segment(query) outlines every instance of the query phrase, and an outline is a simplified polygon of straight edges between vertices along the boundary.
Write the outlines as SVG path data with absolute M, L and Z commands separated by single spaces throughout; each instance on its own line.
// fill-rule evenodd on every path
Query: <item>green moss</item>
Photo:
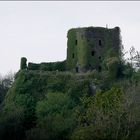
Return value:
M 29 62 L 28 65 L 28 69 L 31 70 L 39 70 L 40 66 L 41 65 Z
M 79 29 L 81 30 L 77 31 L 77 37 L 78 43 L 76 47 L 77 49 L 78 60 L 77 60 L 81 67 L 86 67 L 88 62 L 87 56 L 88 54 L 88 49 L 85 49 L 89 46 L 87 46 L 87 42 L 86 38 L 83 37 L 82 39 L 81 34 L 84 35 L 85 31 L 85 29 Z
M 68 38 L 67 46 L 70 46 L 68 47 L 67 48 L 67 69 L 69 69 L 75 66 L 76 65 L 77 57 L 77 51 L 75 46 L 76 36 L 76 30 L 74 29 L 72 29 L 68 31 L 68 36 L 67 34 Z
M 67 57 L 66 66 L 68 70 L 71 70 L 76 68 L 76 66 L 80 66 L 78 67 L 82 70 L 81 71 L 97 69 L 98 71 L 99 67 L 100 67 L 105 70 L 105 68 L 103 65 L 104 60 L 109 57 L 118 57 L 119 59 L 119 52 L 121 43 L 120 36 L 120 31 L 119 27 L 116 27 L 112 29 L 109 29 L 101 27 L 89 27 L 87 28 L 78 28 L 72 29 L 68 31 L 68 40 Z M 99 45 L 99 40 L 101 40 L 101 45 Z M 73 59 L 73 55 L 74 53 L 74 57 Z
M 89 70 L 93 70 L 95 69 L 100 71 L 103 70 L 107 70 L 107 66 L 105 64 L 106 60 L 111 57 L 115 57 L 119 58 L 120 47 L 121 47 L 120 31 L 119 27 L 116 27 L 112 29 L 109 29 L 101 27 L 87 27 L 85 28 L 77 28 L 71 29 L 69 30 L 67 35 L 68 39 L 67 44 L 67 59 L 63 61 L 59 62 L 42 63 L 38 64 L 32 63 L 28 63 L 28 67 L 27 68 L 26 62 L 26 58 L 22 58 L 21 61 L 21 69 L 35 70 L 44 71 L 63 71 L 70 70 L 75 71 L 77 67 L 79 71 L 84 72 Z
M 66 67 L 65 69 L 65 61 L 60 61 L 62 62 L 57 62 L 43 63 L 38 64 L 32 63 L 28 63 L 28 70 L 35 70 L 50 71 L 57 71 L 55 70 L 61 71 L 65 71 Z
M 27 63 L 26 65 L 27 59 L 24 57 L 21 58 L 20 69 L 26 69 L 27 67 Z

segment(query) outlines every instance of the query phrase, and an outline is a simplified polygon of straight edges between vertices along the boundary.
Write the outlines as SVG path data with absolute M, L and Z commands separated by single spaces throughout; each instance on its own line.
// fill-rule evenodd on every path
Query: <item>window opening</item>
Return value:
M 100 65 L 98 68 L 99 73 L 100 72 L 101 72 L 102 69 Z
M 103 45 L 102 44 L 101 40 L 99 40 L 99 46 Z
M 95 51 L 92 51 L 91 54 L 93 57 L 95 55 Z
M 75 45 L 77 45 L 77 40 L 75 40 Z
M 74 54 L 73 52 L 72 57 L 74 60 Z
M 76 68 L 76 71 L 78 74 L 79 70 L 78 65 Z

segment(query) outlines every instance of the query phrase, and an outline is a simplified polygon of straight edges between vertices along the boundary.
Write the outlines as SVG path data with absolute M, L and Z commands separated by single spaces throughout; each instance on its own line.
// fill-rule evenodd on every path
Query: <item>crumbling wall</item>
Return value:
M 109 29 L 101 27 L 88 27 L 84 28 L 79 28 L 71 29 L 69 30 L 67 35 L 68 39 L 67 44 L 67 59 L 63 61 L 59 62 L 42 63 L 38 64 L 32 63 L 28 63 L 28 67 L 26 64 L 27 59 L 22 57 L 21 62 L 21 69 L 35 70 L 52 71 L 56 71 L 56 70 L 60 71 L 64 71 L 69 70 L 67 71 L 85 72 L 91 70 L 98 70 L 100 73 L 102 70 L 106 70 L 110 72 L 110 75 L 112 72 L 112 75 L 116 75 L 117 71 L 117 68 L 119 64 L 119 54 L 121 46 L 120 32 L 120 28 L 118 27 L 112 28 L 114 29 Z M 111 60 L 115 60 L 116 61 L 111 61 Z M 116 68 L 114 71 L 114 67 Z
M 120 36 L 120 31 L 119 27 L 116 27 L 112 29 L 109 29 L 101 27 L 88 27 L 86 28 L 77 28 L 69 30 L 68 33 L 67 38 L 68 36 L 67 51 L 67 57 L 66 64 L 67 70 L 74 70 L 78 66 L 81 71 L 84 71 L 96 69 L 99 71 L 106 68 L 104 65 L 104 60 L 108 58 L 109 57 L 119 57 L 120 43 L 121 45 Z M 74 53 L 74 57 L 73 59 L 73 55 Z
M 43 63 L 38 64 L 29 62 L 28 65 L 27 70 L 36 70 L 51 71 L 65 71 L 66 70 L 65 67 L 65 61 L 60 61 L 62 62 L 57 62 Z

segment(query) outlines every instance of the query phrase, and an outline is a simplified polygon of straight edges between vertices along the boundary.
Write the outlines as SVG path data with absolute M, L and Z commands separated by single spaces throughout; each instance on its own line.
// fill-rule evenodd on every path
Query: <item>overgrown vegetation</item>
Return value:
M 28 65 L 27 69 L 30 70 L 35 70 L 50 71 L 56 71 L 54 70 L 61 71 L 65 71 L 66 70 L 65 61 L 60 61 L 62 62 L 56 62 L 44 63 L 38 64 L 32 63 L 28 63 Z
M 100 27 L 87 27 L 83 28 L 77 28 L 71 29 L 69 30 L 67 35 L 68 39 L 67 46 L 68 46 L 67 51 L 66 68 L 69 70 L 75 70 L 76 65 L 82 71 L 92 70 L 95 69 L 100 71 L 106 69 L 106 67 L 104 67 L 104 61 L 107 61 L 107 59 L 112 57 L 116 59 L 119 59 L 119 50 L 121 47 L 121 42 L 120 29 L 121 28 L 117 27 L 111 29 Z M 115 72 L 114 70 L 114 72 L 113 75 Z
M 10 72 L 8 74 L 4 76 L 0 76 L 0 105 L 2 103 L 6 95 L 14 80 L 14 74 Z
M 39 65 L 39 69 L 35 67 L 38 65 L 30 64 L 27 69 L 25 60 L 25 58 L 21 65 L 21 69 L 15 76 L 15 80 L 13 84 L 4 84 L 4 80 L 1 80 L 0 87 L 0 138 L 2 140 L 71 140 L 106 140 L 110 139 L 123 140 L 139 140 L 140 134 L 140 81 L 139 52 L 135 51 L 133 47 L 133 52 L 138 52 L 130 56 L 129 61 L 124 59 L 122 53 L 121 57 L 122 59 L 118 61 L 118 59 L 112 57 L 111 59 L 107 58 L 104 64 L 107 69 L 100 72 L 95 70 L 91 72 L 81 73 L 75 73 L 64 71 L 62 73 L 63 65 L 56 64 L 52 63 Z M 109 72 L 114 71 L 117 70 L 114 75 Z M 6 91 L 1 88 L 3 86 Z M 132 47 L 130 53 L 132 54 Z M 137 70 L 135 67 L 137 63 Z M 5 94 L 3 97 L 3 90 Z M 10 90 L 7 92 L 10 86 Z

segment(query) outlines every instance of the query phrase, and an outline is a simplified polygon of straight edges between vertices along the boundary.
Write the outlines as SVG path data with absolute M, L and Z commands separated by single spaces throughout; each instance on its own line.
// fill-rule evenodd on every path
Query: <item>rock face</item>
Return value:
M 118 57 L 121 44 L 120 35 L 120 28 L 118 27 L 111 29 L 100 27 L 87 27 L 85 28 L 79 28 L 69 29 L 67 37 L 68 37 L 67 46 L 67 57 L 66 64 L 67 70 L 72 70 L 78 72 L 84 72 L 88 70 L 92 70 L 95 69 L 99 71 L 99 72 L 103 70 L 104 68 L 103 64 L 104 60 L 108 57 Z

